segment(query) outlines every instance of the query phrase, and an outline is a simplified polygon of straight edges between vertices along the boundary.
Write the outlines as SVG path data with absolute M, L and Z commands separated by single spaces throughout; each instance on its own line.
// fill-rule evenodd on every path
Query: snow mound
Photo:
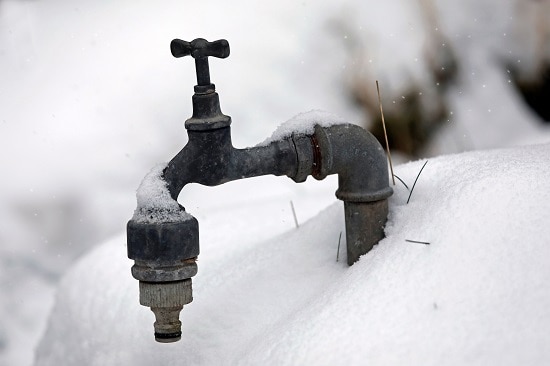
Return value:
M 137 206 L 132 219 L 139 223 L 152 223 L 175 222 L 185 221 L 193 217 L 183 210 L 178 203 L 171 197 L 167 187 L 167 182 L 163 179 L 162 174 L 167 164 L 159 164 L 152 169 L 144 178 L 138 189 L 136 196 L 137 198 Z
M 283 139 L 289 137 L 293 134 L 298 134 L 308 135 L 313 134 L 315 125 L 319 125 L 322 127 L 329 127 L 333 125 L 347 123 L 347 121 L 341 117 L 335 114 L 321 110 L 312 110 L 307 112 L 301 113 L 293 117 L 289 120 L 278 126 L 271 136 L 256 146 L 265 146 L 270 144 L 271 142 Z
M 550 199 L 550 144 L 519 148 L 466 153 L 432 159 L 420 175 L 409 204 L 407 188 L 399 184 L 390 200 L 390 215 L 384 240 L 352 267 L 347 267 L 342 253 L 336 262 L 339 235 L 344 229 L 342 204 L 338 202 L 295 230 L 246 246 L 240 243 L 248 232 L 216 229 L 215 223 L 201 226 L 201 252 L 199 273 L 194 279 L 194 301 L 182 311 L 183 334 L 181 342 L 168 345 L 155 343 L 153 339 L 153 313 L 138 304 L 138 284 L 130 275 L 131 262 L 126 257 L 123 235 L 96 249 L 69 271 L 61 283 L 47 331 L 37 351 L 36 365 L 80 364 L 85 365 L 215 364 L 274 365 L 454 365 L 473 364 L 486 365 L 549 364 L 550 360 L 547 332 L 550 327 L 550 246 L 549 205 Z M 410 187 L 424 161 L 418 161 L 395 167 L 395 173 Z M 269 217 L 269 211 L 256 206 L 257 214 Z M 238 220 L 229 209 L 225 219 L 229 222 Z M 406 240 L 422 241 L 430 244 L 413 243 Z M 231 246 L 223 240 L 231 237 Z

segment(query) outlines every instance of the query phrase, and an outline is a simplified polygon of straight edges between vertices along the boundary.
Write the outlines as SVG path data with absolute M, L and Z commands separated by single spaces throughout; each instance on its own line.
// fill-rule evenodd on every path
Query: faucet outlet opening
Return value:
M 178 306 L 180 307 L 164 308 L 158 308 L 152 307 L 151 309 L 155 316 L 156 320 L 154 323 L 154 331 L 155 340 L 160 343 L 171 343 L 179 341 L 182 335 L 181 328 L 181 322 L 179 319 L 179 315 L 184 306 Z
M 155 340 L 162 343 L 177 342 L 181 337 L 181 322 L 179 318 L 180 313 L 184 306 L 192 301 L 192 283 L 190 278 L 182 281 L 164 282 L 159 282 L 155 283 L 139 281 L 140 300 L 140 304 L 149 307 L 154 314 L 156 319 L 154 327 Z

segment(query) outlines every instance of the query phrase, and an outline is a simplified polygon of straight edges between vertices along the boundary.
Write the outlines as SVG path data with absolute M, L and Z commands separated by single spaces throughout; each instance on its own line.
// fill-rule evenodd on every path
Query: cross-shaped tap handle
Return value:
M 195 60 L 197 80 L 197 85 L 202 86 L 207 86 L 211 84 L 209 72 L 208 57 L 211 56 L 219 58 L 225 58 L 229 56 L 230 52 L 229 44 L 227 40 L 223 39 L 211 42 L 201 38 L 199 38 L 189 42 L 178 39 L 173 39 L 170 46 L 172 55 L 177 58 L 191 55 Z

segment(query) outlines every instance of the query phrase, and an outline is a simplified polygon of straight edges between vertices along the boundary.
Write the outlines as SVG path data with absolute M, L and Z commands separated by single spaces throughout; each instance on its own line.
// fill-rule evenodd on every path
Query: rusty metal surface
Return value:
M 393 192 L 389 185 L 388 171 L 385 154 L 380 144 L 372 135 L 360 127 L 352 124 L 340 124 L 327 127 L 315 125 L 313 135 L 297 132 L 289 137 L 274 141 L 265 146 L 259 146 L 243 149 L 235 149 L 231 142 L 230 117 L 222 114 L 214 84 L 210 82 L 207 56 L 226 57 L 230 54 L 227 41 L 208 42 L 202 38 L 191 42 L 176 40 L 172 41 L 172 52 L 175 57 L 190 55 L 195 57 L 198 83 L 193 96 L 193 116 L 185 122 L 189 141 L 178 154 L 170 161 L 162 176 L 173 199 L 177 201 L 180 192 L 187 183 L 195 183 L 213 186 L 240 179 L 270 174 L 279 176 L 286 175 L 297 183 L 305 181 L 309 175 L 319 180 L 336 173 L 339 181 L 336 197 L 344 202 L 348 264 L 351 265 L 383 238 L 388 211 L 387 199 Z M 198 220 L 193 219 L 176 223 L 152 223 L 140 224 L 131 220 L 127 225 L 128 256 L 136 261 L 132 271 L 133 276 L 140 280 L 140 304 L 151 307 L 156 316 L 155 329 L 155 339 L 160 342 L 173 342 L 181 338 L 181 324 L 178 318 L 182 306 L 192 301 L 191 277 L 197 273 L 195 259 L 199 253 Z

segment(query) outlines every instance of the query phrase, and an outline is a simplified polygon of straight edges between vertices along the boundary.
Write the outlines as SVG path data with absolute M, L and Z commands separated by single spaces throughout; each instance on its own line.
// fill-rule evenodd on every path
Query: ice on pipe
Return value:
M 257 145 L 260 146 L 265 146 L 274 141 L 280 140 L 289 137 L 294 134 L 308 135 L 313 134 L 315 125 L 319 125 L 322 127 L 327 127 L 338 124 L 349 123 L 345 119 L 335 114 L 321 110 L 312 110 L 297 115 L 280 125 L 269 138 Z
M 132 219 L 139 223 L 151 223 L 180 222 L 193 218 L 170 196 L 166 182 L 163 178 L 162 174 L 167 164 L 163 163 L 156 166 L 145 176 L 137 191 L 137 206 Z

